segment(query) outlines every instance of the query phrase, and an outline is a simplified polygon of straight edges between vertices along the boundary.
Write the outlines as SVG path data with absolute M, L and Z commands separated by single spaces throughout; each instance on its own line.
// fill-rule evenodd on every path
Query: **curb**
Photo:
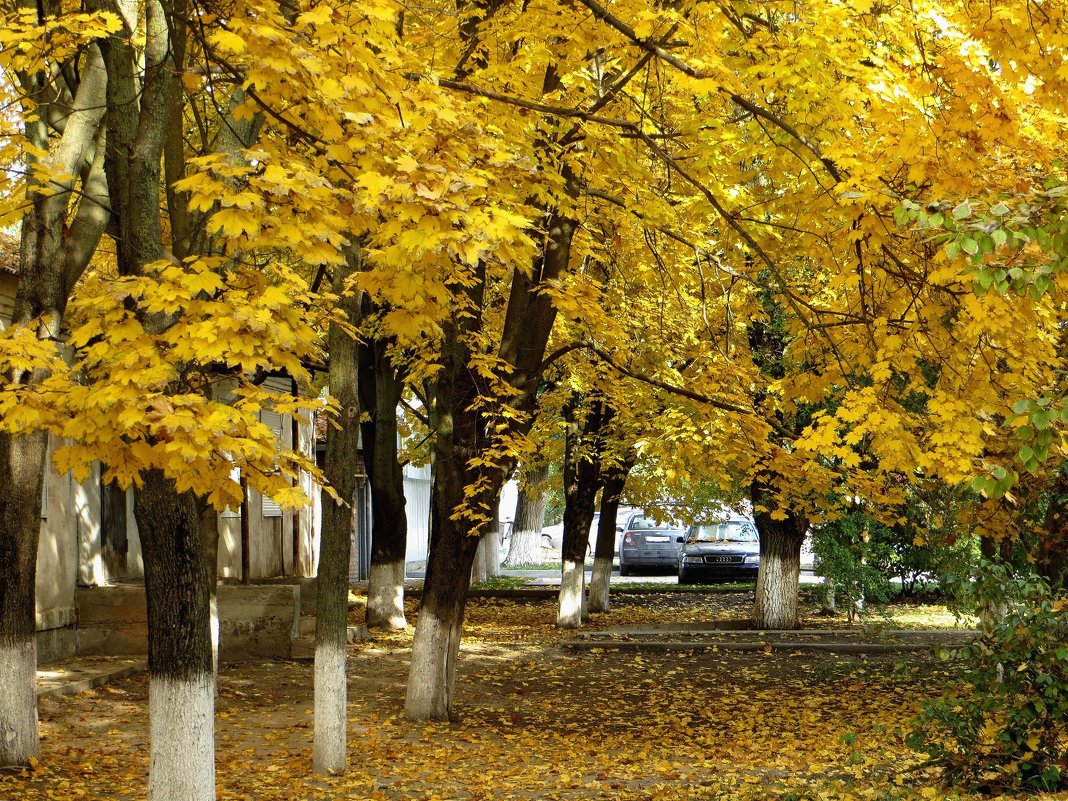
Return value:
M 647 651 L 736 651 L 740 652 L 809 651 L 851 654 L 899 654 L 932 651 L 939 647 L 929 644 L 886 644 L 790 642 L 707 642 L 659 641 L 654 642 L 597 640 L 565 641 L 560 645 L 565 649 L 579 651 L 604 650 Z

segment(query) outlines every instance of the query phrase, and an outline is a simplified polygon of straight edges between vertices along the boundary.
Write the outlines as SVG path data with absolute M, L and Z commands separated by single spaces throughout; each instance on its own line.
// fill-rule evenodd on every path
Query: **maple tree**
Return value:
M 378 334 L 406 353 L 407 382 L 424 390 L 436 470 L 432 547 L 409 679 L 408 714 L 421 719 L 449 717 L 468 579 L 504 478 L 528 456 L 546 362 L 584 353 L 594 367 L 566 388 L 592 400 L 622 377 L 645 388 L 640 402 L 611 402 L 640 465 L 657 465 L 657 494 L 684 494 L 701 481 L 752 491 L 765 545 L 757 623 L 794 626 L 790 587 L 801 526 L 857 495 L 889 508 L 902 497 L 892 477 L 937 477 L 955 485 L 984 473 L 982 490 L 1008 490 L 1010 472 L 989 447 L 1013 422 L 1030 454 L 1062 454 L 1063 402 L 1047 393 L 1059 381 L 1063 278 L 1046 225 L 988 225 L 971 211 L 1029 192 L 1057 170 L 1063 79 L 1058 73 L 1060 7 L 1053 2 L 1034 20 L 1010 4 L 924 3 L 911 7 L 831 2 L 681 5 L 667 9 L 647 2 L 436 5 L 412 14 L 387 1 L 279 6 L 242 0 L 199 16 L 196 69 L 186 69 L 184 46 L 163 47 L 152 24 L 142 49 L 135 9 L 11 25 L 5 42 L 48 38 L 49 59 L 107 60 L 108 94 L 25 157 L 32 167 L 51 144 L 65 159 L 76 121 L 109 134 L 104 169 L 119 247 L 117 277 L 104 268 L 86 279 L 72 307 L 72 364 L 57 359 L 49 326 L 14 326 L 0 345 L 10 379 L 0 411 L 26 469 L 17 471 L 20 506 L 5 506 L 1 519 L 19 533 L 3 591 L 3 644 L 32 635 L 32 498 L 40 483 L 44 428 L 71 440 L 57 464 L 79 470 L 101 457 L 122 484 L 147 482 L 168 518 L 194 530 L 197 504 L 232 505 L 234 463 L 265 493 L 296 504 L 295 472 L 313 467 L 279 449 L 254 416 L 264 404 L 298 412 L 302 402 L 268 394 L 247 378 L 277 368 L 308 383 L 304 360 L 318 358 L 317 332 L 342 323 L 328 311 L 344 291 L 363 292 L 379 311 Z M 72 168 L 29 174 L 30 199 L 51 214 L 47 225 L 22 224 L 28 243 L 46 229 L 53 245 L 35 250 L 33 277 L 68 240 L 87 264 L 90 240 L 70 235 L 92 204 L 71 207 L 75 181 L 87 198 L 101 174 Z M 161 159 L 182 127 L 177 74 L 186 85 L 258 132 L 189 160 Z M 219 364 L 238 374 L 237 401 L 224 405 L 204 389 Z M 585 542 L 590 498 L 569 514 L 568 564 Z M 65 273 L 61 293 L 19 314 L 27 324 L 67 304 L 74 273 Z M 60 80 L 17 48 L 4 47 L 11 68 Z M 366 266 L 347 287 L 335 284 L 357 242 Z M 151 21 L 198 17 L 177 6 L 149 4 Z M 308 271 L 334 273 L 335 293 L 312 292 Z M 166 196 L 174 259 L 167 258 L 158 205 Z M 199 556 L 185 552 L 201 608 Z M 174 541 L 151 558 L 160 565 L 182 551 Z M 947 248 L 931 228 L 956 220 Z M 203 642 L 200 611 L 182 622 Z M 33 187 L 47 182 L 67 187 L 46 197 Z M 70 165 L 85 163 L 90 135 Z

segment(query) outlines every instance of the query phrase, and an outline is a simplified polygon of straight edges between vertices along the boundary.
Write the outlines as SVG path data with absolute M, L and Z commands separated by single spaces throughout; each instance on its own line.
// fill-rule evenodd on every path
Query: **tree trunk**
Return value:
M 17 436 L 0 433 L 0 475 L 4 476 L 7 486 L 0 496 L 0 768 L 25 765 L 39 754 L 36 695 L 35 584 L 37 548 L 41 525 L 40 512 L 47 447 L 47 434 L 43 431 Z
M 594 563 L 589 593 L 589 612 L 608 612 L 610 607 L 610 584 L 617 533 L 616 522 L 620 499 L 633 459 L 631 455 L 623 464 L 605 466 Z
M 595 502 L 600 482 L 600 460 L 601 440 L 599 435 L 606 419 L 602 403 L 594 403 L 590 408 L 582 409 L 569 405 L 570 419 L 567 427 L 563 471 L 565 498 L 561 586 L 558 609 L 557 626 L 563 628 L 579 628 L 586 614 L 585 595 L 585 560 L 589 544 L 589 532 L 592 524 Z M 586 418 L 581 421 L 575 418 L 584 410 Z
M 376 339 L 359 346 L 361 407 L 370 413 L 370 420 L 362 423 L 364 455 L 371 490 L 372 512 L 371 562 L 367 594 L 366 623 L 369 628 L 402 629 L 406 627 L 404 608 L 404 588 L 407 523 L 403 470 L 399 461 L 397 408 L 403 387 L 400 375 L 385 352 L 385 344 Z M 364 303 L 365 314 L 370 306 Z
M 410 719 L 447 719 L 451 713 L 452 691 L 471 566 L 478 545 L 471 519 L 487 512 L 513 466 L 505 456 L 485 461 L 490 446 L 506 437 L 529 432 L 546 346 L 557 314 L 550 294 L 540 290 L 561 275 L 568 265 L 576 222 L 565 215 L 571 212 L 547 208 L 542 225 L 546 243 L 529 271 L 517 268 L 513 271 L 498 353 L 499 362 L 512 368 L 507 380 L 517 393 L 508 403 L 528 416 L 515 418 L 502 432 L 481 414 L 479 396 L 497 393 L 471 365 L 473 338 L 481 338 L 486 284 L 485 264 L 479 262 L 458 306 L 464 310 L 443 325 L 440 367 L 435 376 L 431 398 L 434 437 L 433 460 L 435 472 L 432 506 L 432 536 L 421 609 L 415 632 L 405 711 Z M 560 169 L 570 196 L 578 195 L 578 180 L 566 163 Z
M 548 474 L 548 466 L 545 462 L 529 467 L 525 472 L 517 503 L 508 552 L 503 564 L 509 568 L 542 563 L 541 533 L 547 499 L 544 489 Z
M 773 495 L 767 485 L 754 480 L 751 496 L 754 508 L 766 506 L 766 511 L 754 512 L 760 539 L 760 561 L 752 620 L 756 628 L 774 630 L 796 629 L 799 625 L 798 594 L 801 550 L 808 522 L 789 511 L 785 520 L 774 520 L 771 515 L 774 505 Z
M 486 535 L 481 535 L 479 539 L 472 565 L 470 584 L 473 585 L 485 583 L 489 576 L 486 566 L 485 547 L 486 549 Z
M 196 496 L 178 491 L 175 484 L 158 470 L 149 470 L 135 494 L 135 514 L 141 538 L 144 562 L 148 620 L 150 755 L 148 798 L 152 801 L 212 801 L 215 797 L 214 751 L 214 702 L 215 692 L 210 629 L 209 588 Z
M 415 630 L 405 708 L 407 717 L 413 720 L 448 720 L 451 716 L 455 670 L 472 567 L 480 538 L 470 518 L 456 517 L 456 510 L 474 506 L 472 512 L 488 509 L 503 483 L 503 470 L 484 475 L 482 467 L 471 465 L 471 457 L 483 453 L 486 445 L 480 416 L 473 406 L 479 391 L 467 363 L 471 354 L 462 340 L 463 328 L 449 327 L 443 339 L 442 366 L 437 375 L 432 403 L 436 434 L 433 446 L 434 476 L 431 501 L 432 533 L 421 607 Z M 466 488 L 478 485 L 478 478 L 485 478 L 479 495 L 469 496 Z M 481 308 L 481 297 L 472 297 L 474 308 Z M 477 321 L 469 318 L 465 324 L 477 326 Z
M 321 542 L 316 585 L 317 608 L 314 671 L 314 713 L 313 770 L 317 773 L 343 773 L 347 767 L 347 675 L 348 573 L 351 543 L 352 507 L 356 486 L 355 466 L 359 452 L 360 412 L 358 390 L 358 361 L 356 341 L 339 325 L 331 324 L 328 334 L 329 364 L 329 392 L 341 407 L 336 424 L 328 428 L 324 469 L 325 478 L 344 502 L 340 504 L 325 496 L 322 506 Z M 357 269 L 358 253 L 349 255 L 348 270 L 336 270 L 334 289 L 341 297 L 339 305 L 351 325 L 356 325 L 360 314 L 360 297 L 343 294 L 345 278 Z
M 483 529 L 484 533 L 480 536 L 472 570 L 472 584 L 484 583 L 490 579 L 499 575 L 499 523 L 495 518 L 490 520 Z
M 456 498 L 454 486 L 442 492 L 435 480 L 434 499 L 434 513 L 437 517 L 434 546 L 429 555 L 424 592 L 415 630 L 405 708 L 407 717 L 412 720 L 449 720 L 451 716 L 456 664 L 461 636 L 471 569 L 480 538 L 470 535 L 468 526 L 463 520 L 449 520 L 450 512 L 463 497 Z
M 824 581 L 824 597 L 821 609 L 821 614 L 830 616 L 836 614 L 836 590 L 833 578 L 827 577 Z

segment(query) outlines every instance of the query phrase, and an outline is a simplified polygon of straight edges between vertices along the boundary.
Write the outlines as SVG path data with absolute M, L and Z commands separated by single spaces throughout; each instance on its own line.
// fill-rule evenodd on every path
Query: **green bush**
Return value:
M 934 763 L 945 767 L 947 781 L 972 789 L 1053 791 L 1068 788 L 1068 594 L 1052 591 L 1040 577 L 1015 578 L 1002 564 L 985 570 L 974 583 L 974 597 L 984 623 L 984 634 L 961 654 L 967 668 L 962 680 L 945 698 L 927 703 L 914 722 L 908 741 L 911 748 L 927 753 Z

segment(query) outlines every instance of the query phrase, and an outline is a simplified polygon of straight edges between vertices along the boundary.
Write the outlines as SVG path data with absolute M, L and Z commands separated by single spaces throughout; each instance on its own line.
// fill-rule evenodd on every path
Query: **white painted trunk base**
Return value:
M 510 540 L 509 551 L 503 564 L 507 567 L 517 567 L 525 565 L 539 564 L 542 560 L 541 536 L 540 531 L 514 531 Z
M 37 722 L 36 687 L 36 643 L 32 637 L 20 643 L 0 643 L 0 767 L 21 766 L 26 765 L 31 757 L 39 758 L 39 744 Z
M 317 643 L 314 662 L 314 712 L 313 771 L 323 774 L 336 774 L 345 772 L 347 765 L 347 677 L 346 672 L 347 654 L 344 646 L 333 643 Z
M 406 715 L 410 720 L 447 720 L 451 709 L 453 671 L 450 665 L 451 644 L 447 627 L 431 614 L 421 613 L 417 620 L 413 644 L 405 707 Z
M 149 695 L 150 741 L 150 759 L 148 789 L 148 801 L 215 801 L 214 712 L 215 689 L 212 675 L 204 675 L 186 680 L 151 675 Z
M 404 629 L 407 624 L 404 611 L 404 561 L 381 564 L 372 563 L 369 574 L 366 620 L 367 626 L 397 630 Z
M 772 630 L 784 630 L 798 628 L 798 589 L 800 565 L 798 561 L 786 558 L 778 553 L 766 553 L 761 556 L 755 595 L 754 614 L 754 623 L 757 627 Z
M 561 628 L 581 628 L 584 614 L 585 598 L 585 579 L 584 562 L 568 561 L 563 562 L 559 598 L 557 626 Z
M 608 612 L 610 605 L 610 581 L 614 561 L 610 558 L 595 558 L 588 596 L 588 611 L 593 612 Z
M 485 582 L 489 576 L 486 567 L 486 561 L 484 555 L 484 549 L 487 541 L 486 537 L 482 537 L 479 542 L 472 565 L 470 581 L 472 585 Z
M 488 578 L 494 578 L 500 576 L 500 565 L 501 567 L 499 548 L 500 536 L 498 530 L 494 529 L 490 534 L 483 538 L 483 544 L 484 548 L 482 552 L 485 566 L 485 571 Z

